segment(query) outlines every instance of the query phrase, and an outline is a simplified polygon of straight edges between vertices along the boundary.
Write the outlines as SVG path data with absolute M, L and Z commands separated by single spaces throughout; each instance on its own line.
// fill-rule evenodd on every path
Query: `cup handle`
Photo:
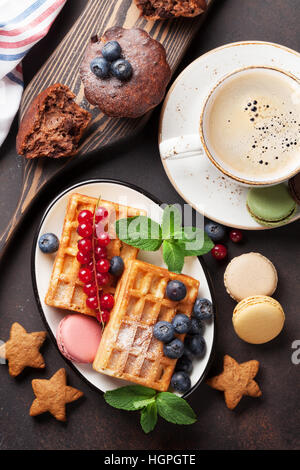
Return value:
M 199 156 L 204 154 L 204 150 L 201 141 L 200 136 L 196 134 L 191 134 L 177 137 L 160 142 L 160 151 L 163 160 L 178 160 L 186 158 L 191 158 Z

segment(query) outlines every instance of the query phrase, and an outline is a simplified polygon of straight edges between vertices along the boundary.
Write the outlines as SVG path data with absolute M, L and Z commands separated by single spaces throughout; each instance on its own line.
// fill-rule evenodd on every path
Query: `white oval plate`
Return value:
M 52 202 L 46 211 L 34 240 L 32 255 L 32 274 L 34 291 L 39 309 L 54 342 L 58 325 L 61 319 L 66 315 L 66 311 L 46 305 L 44 301 L 51 275 L 55 255 L 43 254 L 38 247 L 38 239 L 44 233 L 54 233 L 60 238 L 69 195 L 74 192 L 79 192 L 85 195 L 96 197 L 100 195 L 104 199 L 134 207 L 146 210 L 149 216 L 157 222 L 161 222 L 162 210 L 154 198 L 140 189 L 131 187 L 123 183 L 110 180 L 90 180 L 73 186 L 67 189 Z M 200 360 L 195 359 L 193 363 L 194 368 L 191 376 L 192 388 L 186 395 L 190 394 L 199 384 L 203 379 L 209 366 L 212 355 L 215 335 L 215 325 L 213 321 L 205 324 L 204 337 L 206 341 L 207 349 L 204 358 Z M 76 364 L 66 360 L 80 374 L 92 385 L 103 392 L 117 388 L 128 383 L 96 372 L 90 364 Z M 199 296 L 212 300 L 212 290 L 202 261 L 200 262 L 197 257 L 187 257 L 182 272 L 200 280 Z M 157 252 L 140 252 L 138 258 L 158 266 L 164 266 L 161 250 Z
M 215 168 L 208 158 L 199 151 L 196 156 L 178 159 L 177 155 L 183 151 L 190 151 L 201 146 L 198 131 L 201 109 L 210 90 L 226 75 L 246 66 L 274 66 L 292 74 L 300 79 L 300 54 L 290 49 L 276 44 L 256 41 L 232 43 L 215 49 L 203 55 L 190 64 L 179 76 L 170 89 L 165 99 L 160 120 L 159 144 L 160 154 L 164 168 L 171 183 L 184 200 L 199 212 L 211 219 L 227 226 L 251 230 L 260 230 L 268 228 L 260 225 L 251 217 L 246 208 L 246 200 L 248 189 L 234 182 L 225 176 Z M 289 223 L 300 218 L 300 209 L 293 218 Z

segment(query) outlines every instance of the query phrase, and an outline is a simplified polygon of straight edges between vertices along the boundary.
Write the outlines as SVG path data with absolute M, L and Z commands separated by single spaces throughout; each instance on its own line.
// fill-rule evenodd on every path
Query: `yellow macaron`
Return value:
M 236 334 L 243 340 L 252 344 L 262 344 L 272 340 L 280 333 L 284 325 L 285 319 L 285 315 L 282 307 L 278 301 L 270 297 L 262 295 L 257 295 L 253 296 L 247 297 L 238 303 L 233 312 L 233 324 Z

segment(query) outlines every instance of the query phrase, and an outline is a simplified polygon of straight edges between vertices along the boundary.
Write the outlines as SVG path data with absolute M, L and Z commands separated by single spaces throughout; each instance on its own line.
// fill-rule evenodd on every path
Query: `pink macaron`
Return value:
M 91 317 L 79 314 L 72 314 L 64 317 L 59 324 L 56 335 L 57 344 L 60 351 L 65 357 L 73 362 L 80 363 L 93 363 L 100 342 L 102 334 L 101 326 L 97 320 Z

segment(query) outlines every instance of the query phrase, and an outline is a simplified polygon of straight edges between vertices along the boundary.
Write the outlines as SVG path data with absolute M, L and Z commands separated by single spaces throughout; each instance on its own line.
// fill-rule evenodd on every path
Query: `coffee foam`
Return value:
M 213 94 L 207 108 L 204 124 L 205 139 L 209 151 L 224 169 L 237 176 L 249 180 L 264 181 L 270 179 L 280 178 L 294 170 L 300 163 L 300 85 L 292 78 L 278 71 L 259 68 L 239 72 L 223 82 Z

